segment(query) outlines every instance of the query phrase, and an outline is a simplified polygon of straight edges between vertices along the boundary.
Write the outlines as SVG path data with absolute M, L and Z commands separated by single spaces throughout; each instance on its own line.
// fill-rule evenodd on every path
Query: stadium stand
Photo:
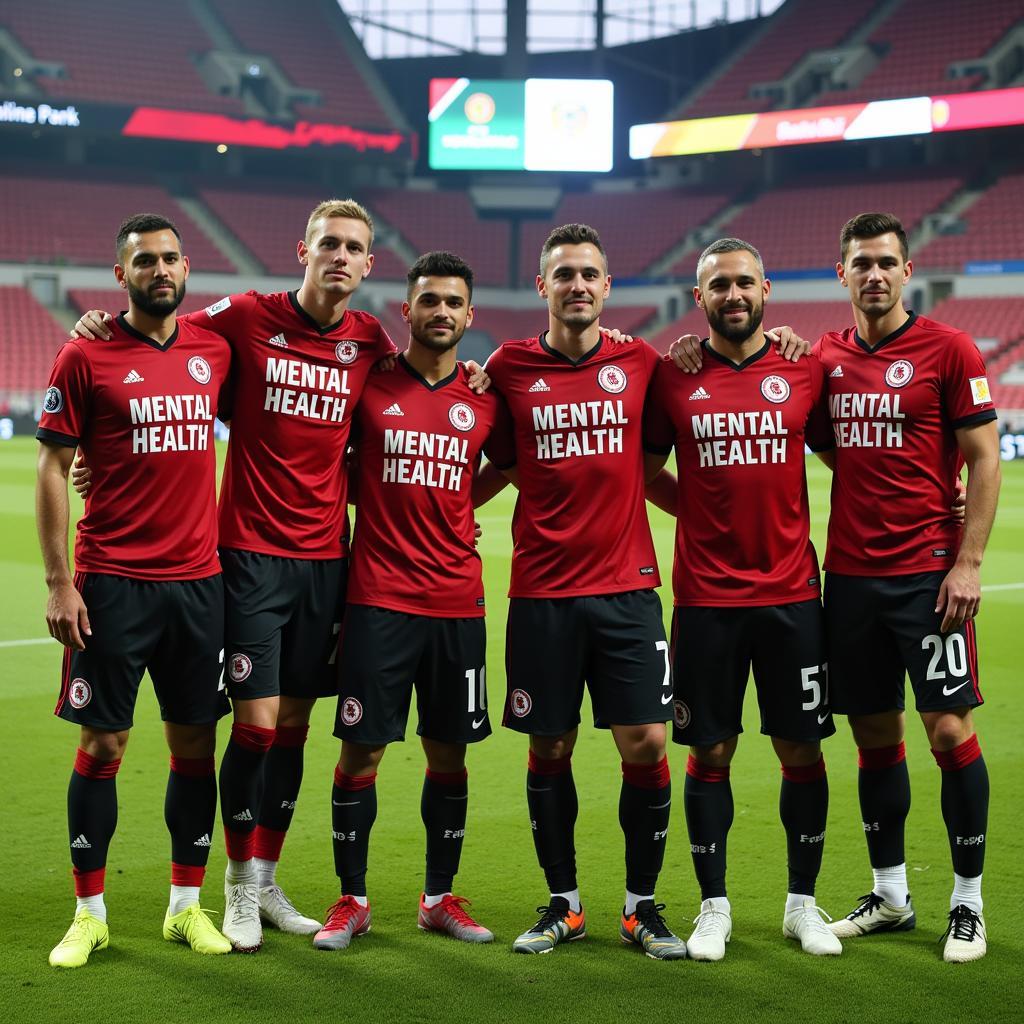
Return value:
M 869 13 L 871 5 L 852 3 L 847 0 L 790 0 L 756 41 L 755 50 L 727 68 L 716 78 L 677 116 L 689 118 L 707 117 L 734 113 L 766 111 L 776 105 L 769 96 L 753 97 L 750 91 L 753 84 L 777 81 L 793 68 L 804 55 L 812 51 L 838 46 Z
M 367 191 L 362 197 L 372 213 L 377 213 L 403 236 L 417 253 L 445 248 L 460 255 L 473 267 L 476 283 L 482 285 L 506 286 L 509 282 L 508 259 L 510 228 L 507 220 L 480 220 L 471 201 L 463 192 L 395 190 L 391 191 Z
M 931 269 L 961 270 L 965 263 L 975 261 L 987 262 L 1021 258 L 1021 241 L 1024 236 L 1024 173 L 1003 177 L 962 213 L 960 218 L 966 228 L 965 233 L 939 236 L 921 249 L 916 255 L 919 266 Z
M 0 336 L 3 340 L 0 350 L 0 387 L 6 390 L 43 392 L 54 357 L 67 336 L 67 331 L 24 287 L 5 285 L 0 287 Z
M 209 0 L 210 5 L 242 46 L 256 53 L 270 54 L 295 85 L 315 89 L 321 94 L 318 107 L 296 102 L 293 108 L 297 116 L 306 120 L 339 122 L 365 128 L 396 128 L 394 120 L 386 111 L 359 68 L 358 54 L 342 54 L 348 43 L 328 17 L 322 0 L 294 0 L 286 4 L 278 0 Z
M 549 221 L 523 221 L 520 231 L 519 268 L 520 283 L 531 286 L 538 271 L 538 257 L 545 238 L 553 226 L 566 223 L 584 222 L 597 229 L 610 259 L 610 271 L 614 277 L 635 277 L 641 275 L 693 228 L 707 221 L 724 208 L 732 193 L 720 189 L 688 190 L 571 194 L 565 195 Z
M 949 64 L 985 54 L 1022 16 L 1020 0 L 993 0 L 980 4 L 969 4 L 954 0 L 904 0 L 870 36 L 869 43 L 884 58 L 854 89 L 827 91 L 813 98 L 814 106 L 890 98 L 957 93 L 974 90 L 985 83 L 978 75 L 949 78 Z
M 110 0 L 89 4 L 87 12 L 62 0 L 34 0 L 30 3 L 5 3 L 0 11 L 0 22 L 35 59 L 64 66 L 61 77 L 35 76 L 36 85 L 50 98 L 109 103 L 138 104 L 241 115 L 244 108 L 238 99 L 216 95 L 206 88 L 193 59 L 214 47 L 186 4 L 177 4 L 160 19 L 157 37 L 136 0 Z
M 947 201 L 963 184 L 962 177 L 941 171 L 934 173 L 919 170 L 898 175 L 891 174 L 887 180 L 872 175 L 828 176 L 808 176 L 764 192 L 720 228 L 719 235 L 737 237 L 750 241 L 760 249 L 769 274 L 774 270 L 832 267 L 838 259 L 838 230 L 846 219 L 866 209 L 887 209 L 900 217 L 910 235 L 925 217 Z M 692 251 L 683 255 L 670 269 L 670 273 L 686 278 L 693 276 L 699 251 Z
M 17 202 L 6 202 L 0 206 L 0 261 L 112 266 L 114 261 L 113 243 L 117 225 L 129 215 L 147 211 L 162 213 L 178 225 L 192 269 L 233 273 L 237 270 L 220 252 L 164 188 L 105 172 L 76 171 L 74 177 L 67 177 L 67 172 L 36 170 L 0 176 L 0 187 L 7 196 L 17 196 Z

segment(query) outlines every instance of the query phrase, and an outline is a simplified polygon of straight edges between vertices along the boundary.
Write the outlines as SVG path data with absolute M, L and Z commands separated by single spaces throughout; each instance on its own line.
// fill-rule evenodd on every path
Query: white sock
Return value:
M 257 873 L 253 860 L 238 861 L 228 858 L 225 879 L 227 885 L 244 884 L 257 884 Z
M 812 905 L 816 905 L 814 896 L 804 894 L 788 893 L 786 902 L 785 913 L 787 914 L 792 911 L 802 909 L 808 901 Z
M 961 904 L 965 905 L 980 915 L 983 909 L 983 902 L 981 894 L 982 876 L 968 877 L 954 874 L 954 886 L 950 901 L 950 910 Z
M 178 886 L 172 884 L 170 892 L 169 913 L 173 916 L 193 905 L 199 905 L 200 886 Z
M 76 914 L 84 908 L 94 917 L 101 921 L 106 922 L 107 918 L 107 914 L 104 899 L 103 892 L 87 897 L 76 897 Z
M 351 895 L 350 898 L 356 901 L 359 906 L 364 908 L 368 906 L 368 897 L 366 896 Z
M 624 916 L 630 916 L 635 912 L 638 902 L 649 900 L 654 900 L 654 894 L 646 895 L 639 895 L 626 890 L 624 910 Z
M 906 865 L 902 864 L 883 868 L 872 868 L 874 878 L 873 891 L 893 907 L 902 907 L 907 904 L 908 896 Z
M 569 904 L 569 909 L 575 912 L 579 912 L 581 908 L 580 896 L 578 888 L 571 891 L 558 893 L 550 893 L 551 901 L 558 896 L 567 900 Z
M 273 860 L 266 860 L 261 858 L 255 857 L 253 861 L 257 872 L 258 884 L 260 888 L 265 888 L 276 884 L 276 871 L 278 862 Z
M 728 897 L 713 897 L 701 902 L 706 902 L 711 904 L 711 909 L 718 912 L 731 916 L 731 905 Z
M 450 892 L 437 895 L 428 895 L 424 894 L 423 899 L 423 904 L 428 910 L 440 904 L 446 897 L 451 895 Z

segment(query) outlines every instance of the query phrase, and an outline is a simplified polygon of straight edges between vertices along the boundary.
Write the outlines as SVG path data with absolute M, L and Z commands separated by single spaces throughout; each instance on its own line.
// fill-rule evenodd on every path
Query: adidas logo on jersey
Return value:
M 211 840 L 209 835 L 207 832 L 192 844 L 197 847 L 211 847 Z
M 829 376 L 833 378 L 843 377 L 843 371 L 841 365 L 837 365 L 831 372 Z
M 285 348 L 289 347 L 283 334 L 278 334 L 268 339 L 267 343 L 278 347 Z
M 706 400 L 711 398 L 710 394 L 701 386 L 696 389 L 689 397 L 689 400 Z
M 82 833 L 70 843 L 72 849 L 91 849 L 92 845 Z
M 404 416 L 404 414 L 397 402 L 396 402 L 383 411 L 382 415 Z
M 545 382 L 543 378 L 539 378 L 529 389 L 529 392 L 533 393 L 550 391 L 550 387 Z
M 146 379 L 133 368 L 123 380 L 123 383 L 130 384 L 143 382 Z
M 253 816 L 248 808 L 239 813 L 234 815 L 232 820 L 243 822 L 250 822 L 254 820 Z

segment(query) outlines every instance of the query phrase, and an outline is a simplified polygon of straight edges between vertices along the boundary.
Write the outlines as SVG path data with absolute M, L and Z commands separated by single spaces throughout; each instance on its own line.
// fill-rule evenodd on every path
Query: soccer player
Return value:
M 55 714 L 79 726 L 80 738 L 68 792 L 68 823 L 77 906 L 73 923 L 48 960 L 55 967 L 79 967 L 110 942 L 104 896 L 107 855 L 118 817 L 116 778 L 128 741 L 139 684 L 147 668 L 154 683 L 171 757 L 164 816 L 171 836 L 171 892 L 162 935 L 204 954 L 230 953 L 231 946 L 198 905 L 217 807 L 214 756 L 216 722 L 228 709 L 220 684 L 223 656 L 223 588 L 217 552 L 215 454 L 211 436 L 221 389 L 228 375 L 230 352 L 219 336 L 198 326 L 176 322 L 175 311 L 184 296 L 188 267 L 177 228 L 162 216 L 141 214 L 124 221 L 117 235 L 115 277 L 128 294 L 128 311 L 110 325 L 111 342 L 70 341 L 57 353 L 38 430 L 37 522 L 49 593 L 46 616 L 50 634 L 65 646 L 61 690 Z M 77 526 L 73 578 L 68 563 L 69 506 L 66 479 L 78 445 L 96 468 L 96 487 Z
M 997 505 L 1000 471 L 996 414 L 988 388 L 983 358 L 966 333 L 905 310 L 900 299 L 913 270 L 904 229 L 893 215 L 865 212 L 843 225 L 837 275 L 851 297 L 855 326 L 822 336 L 815 349 L 826 373 L 835 450 L 826 568 L 825 606 L 833 710 L 847 715 L 859 753 L 859 789 L 862 817 L 874 879 L 871 892 L 832 930 L 841 938 L 915 927 L 906 874 L 903 831 L 911 800 L 904 744 L 904 677 L 908 672 L 918 710 L 941 775 L 941 804 L 955 872 L 943 958 L 951 963 L 976 960 L 987 952 L 981 888 L 990 786 L 971 711 L 981 703 L 974 619 L 980 604 L 979 570 Z M 948 495 L 965 462 L 968 470 L 966 517 L 962 532 L 948 514 Z
M 253 291 L 228 297 L 183 320 L 214 331 L 231 342 L 234 394 L 231 437 L 221 490 L 219 522 L 226 602 L 226 679 L 235 719 L 220 770 L 221 808 L 228 856 L 224 932 L 239 951 L 254 952 L 262 943 L 261 917 L 284 931 L 312 935 L 321 924 L 299 913 L 276 883 L 276 867 L 298 797 L 309 718 L 317 697 L 337 694 L 335 653 L 342 612 L 347 561 L 345 452 L 353 412 L 372 365 L 396 350 L 380 324 L 371 314 L 348 309 L 353 293 L 372 268 L 373 223 L 366 209 L 351 199 L 323 201 L 312 212 L 296 253 L 305 275 L 298 291 L 265 295 Z M 75 327 L 99 333 L 97 316 L 88 316 Z
M 480 558 L 474 545 L 473 478 L 502 405 L 493 393 L 477 395 L 468 383 L 468 371 L 456 362 L 456 347 L 473 316 L 471 268 L 450 252 L 432 252 L 420 257 L 410 269 L 403 315 L 410 327 L 409 345 L 394 371 L 375 375 L 366 387 L 355 420 L 357 518 L 347 608 L 339 654 L 340 687 L 335 732 L 342 742 L 332 796 L 334 856 L 342 892 L 313 941 L 318 949 L 343 949 L 371 927 L 366 882 L 369 837 L 377 814 L 376 772 L 389 743 L 403 740 L 412 692 L 416 691 L 421 742 L 427 761 L 420 808 L 426 832 L 426 879 L 419 907 L 419 927 L 470 942 L 491 942 L 494 935 L 467 915 L 464 898 L 451 893 L 466 830 L 467 800 L 466 747 L 490 735 L 486 698 L 484 598 Z
M 498 440 L 493 460 L 518 485 L 506 653 L 507 687 L 503 724 L 530 737 L 527 798 L 536 851 L 551 894 L 538 922 L 516 939 L 513 948 L 520 953 L 548 953 L 560 941 L 584 937 L 585 919 L 577 884 L 574 842 L 577 795 L 571 767 L 585 682 L 589 686 L 597 726 L 609 728 L 623 761 L 619 816 L 625 839 L 627 888 L 620 935 L 658 959 L 685 957 L 685 945 L 666 927 L 654 894 L 664 854 L 671 795 L 665 725 L 672 696 L 668 648 L 655 587 L 660 583 L 646 511 L 642 426 L 643 402 L 659 357 L 646 343 L 612 346 L 601 332 L 599 318 L 611 285 L 606 256 L 596 231 L 583 224 L 556 227 L 543 245 L 536 288 L 549 307 L 549 328 L 538 337 L 504 343 L 489 359 L 486 370 L 509 406 L 514 428 Z
M 752 665 L 764 733 L 770 736 L 782 770 L 780 812 L 787 843 L 789 878 L 782 934 L 800 941 L 803 951 L 818 955 L 840 955 L 842 945 L 826 926 L 814 897 L 824 844 L 829 790 L 819 741 L 835 731 L 829 708 L 818 562 L 811 541 L 803 443 L 808 420 L 823 413 L 824 376 L 817 360 L 786 361 L 772 346 L 761 325 L 770 288 L 759 253 L 750 243 L 727 237 L 707 247 L 698 261 L 695 300 L 707 316 L 710 333 L 703 345 L 702 369 L 694 378 L 682 377 L 670 361 L 659 364 L 647 405 L 645 427 L 649 476 L 661 468 L 674 445 L 678 468 L 676 549 L 673 573 L 675 606 L 672 630 L 675 691 L 673 740 L 690 746 L 683 797 L 692 855 L 703 901 L 686 949 L 693 960 L 721 960 L 733 929 L 726 887 L 726 845 L 734 814 L 729 770 L 742 728 L 743 696 Z

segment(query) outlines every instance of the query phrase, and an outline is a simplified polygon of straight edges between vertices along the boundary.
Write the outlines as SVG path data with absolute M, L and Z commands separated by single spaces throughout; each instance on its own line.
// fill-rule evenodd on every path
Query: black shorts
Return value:
M 477 742 L 490 734 L 485 677 L 486 633 L 484 617 L 460 618 L 429 617 L 364 605 L 352 605 L 347 609 L 339 655 L 340 687 L 334 734 L 343 740 L 374 747 L 404 739 L 413 689 L 417 694 L 418 735 L 439 742 L 462 744 Z
M 675 692 L 673 736 L 674 742 L 704 748 L 742 733 L 742 711 L 748 677 L 752 668 L 760 710 L 761 734 L 794 742 L 811 743 L 835 733 L 830 706 L 821 602 L 814 599 L 795 603 L 758 607 L 676 607 L 672 627 Z
M 110 731 L 130 730 L 140 682 L 148 668 L 164 721 L 185 725 L 213 724 L 230 710 L 222 685 L 224 601 L 221 575 L 186 581 L 148 581 L 102 574 L 78 573 L 73 580 L 86 605 L 92 631 L 84 651 L 64 650 L 61 691 L 54 714 L 77 724 Z
M 509 604 L 506 641 L 507 693 L 502 725 L 535 736 L 560 736 L 578 726 L 585 683 L 590 691 L 595 727 L 665 722 L 671 714 L 672 688 L 668 646 L 663 625 L 660 600 L 655 590 L 638 590 L 617 594 L 554 599 L 512 598 Z
M 225 548 L 220 552 L 223 569 L 226 601 L 226 681 L 231 699 L 250 699 L 280 695 L 303 699 L 337 695 L 337 642 L 343 615 L 347 574 L 347 559 L 313 560 L 274 556 Z
M 946 570 L 887 577 L 861 577 L 827 573 L 825 589 L 825 611 L 833 708 L 838 713 L 858 716 L 905 709 L 905 678 L 909 673 L 918 711 L 935 711 L 978 706 L 984 702 L 979 688 L 977 645 L 973 620 L 946 634 L 940 634 L 942 615 L 934 611 L 938 592 Z

